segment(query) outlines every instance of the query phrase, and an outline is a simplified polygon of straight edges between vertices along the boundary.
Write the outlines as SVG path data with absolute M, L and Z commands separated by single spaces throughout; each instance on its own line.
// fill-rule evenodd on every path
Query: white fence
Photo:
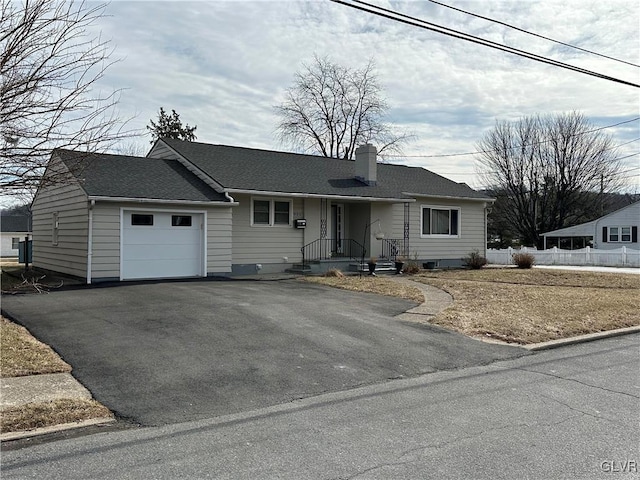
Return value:
M 640 250 L 630 249 L 624 246 L 619 249 L 609 250 L 595 249 L 588 247 L 577 250 L 563 250 L 556 247 L 545 250 L 538 250 L 534 248 L 523 247 L 519 249 L 510 248 L 497 250 L 493 249 L 487 249 L 487 259 L 489 263 L 495 264 L 506 265 L 513 264 L 512 257 L 513 253 L 529 253 L 535 256 L 535 264 L 542 265 L 588 265 L 622 267 L 640 267 Z

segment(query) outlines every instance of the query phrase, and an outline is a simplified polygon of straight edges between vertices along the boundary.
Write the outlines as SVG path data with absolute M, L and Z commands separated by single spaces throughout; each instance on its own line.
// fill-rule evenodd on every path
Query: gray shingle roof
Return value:
M 371 187 L 355 179 L 355 161 L 256 149 L 182 141 L 173 139 L 161 139 L 165 143 L 192 163 L 225 188 L 229 189 L 277 192 L 386 198 L 408 198 L 403 192 L 428 196 L 445 196 L 476 199 L 486 199 L 490 198 L 463 184 L 457 183 L 422 168 L 378 163 L 377 168 L 377 184 Z
M 31 220 L 29 216 L 17 216 L 9 215 L 0 217 L 0 232 L 31 232 Z
M 59 149 L 55 152 L 71 171 L 89 196 L 94 196 L 195 201 L 226 201 L 224 195 L 218 193 L 190 172 L 176 160 L 172 160 L 105 154 L 97 154 Z

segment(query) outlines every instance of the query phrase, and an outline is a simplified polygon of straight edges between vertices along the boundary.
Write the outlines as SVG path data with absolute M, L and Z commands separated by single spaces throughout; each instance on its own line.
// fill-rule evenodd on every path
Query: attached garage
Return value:
M 121 270 L 121 280 L 206 276 L 205 252 L 206 240 L 205 235 L 206 229 L 204 212 L 141 210 L 122 210 Z

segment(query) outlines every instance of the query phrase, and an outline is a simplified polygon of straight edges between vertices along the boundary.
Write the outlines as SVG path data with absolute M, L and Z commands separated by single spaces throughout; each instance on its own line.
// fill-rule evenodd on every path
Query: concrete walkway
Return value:
M 453 299 L 450 294 L 437 288 L 420 282 L 414 281 L 406 277 L 398 275 L 390 275 L 384 278 L 389 278 L 400 283 L 416 288 L 423 294 L 424 302 L 416 307 L 412 308 L 401 314 L 396 316 L 399 320 L 418 322 L 428 322 L 431 317 L 433 317 L 448 307 L 453 303 Z
M 2 378 L 0 385 L 0 410 L 12 407 L 20 406 L 29 403 L 36 403 L 45 402 L 62 399 L 92 399 L 91 393 L 83 386 L 69 373 L 57 373 L 55 374 L 47 374 L 24 376 L 9 378 Z

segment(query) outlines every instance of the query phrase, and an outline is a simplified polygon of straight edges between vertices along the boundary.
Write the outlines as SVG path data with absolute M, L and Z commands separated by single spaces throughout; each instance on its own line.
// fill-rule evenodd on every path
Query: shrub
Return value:
M 488 263 L 486 258 L 480 254 L 478 250 L 474 250 L 467 256 L 462 259 L 463 264 L 469 268 L 474 269 L 480 269 Z
M 324 277 L 333 277 L 342 278 L 345 276 L 340 270 L 336 268 L 332 268 L 323 274 Z
M 420 268 L 417 262 L 412 261 L 407 264 L 406 263 L 402 271 L 402 272 L 406 274 L 416 274 L 420 272 Z
M 531 268 L 535 261 L 535 256 L 529 253 L 517 253 L 512 255 L 513 262 L 518 268 L 527 269 Z

